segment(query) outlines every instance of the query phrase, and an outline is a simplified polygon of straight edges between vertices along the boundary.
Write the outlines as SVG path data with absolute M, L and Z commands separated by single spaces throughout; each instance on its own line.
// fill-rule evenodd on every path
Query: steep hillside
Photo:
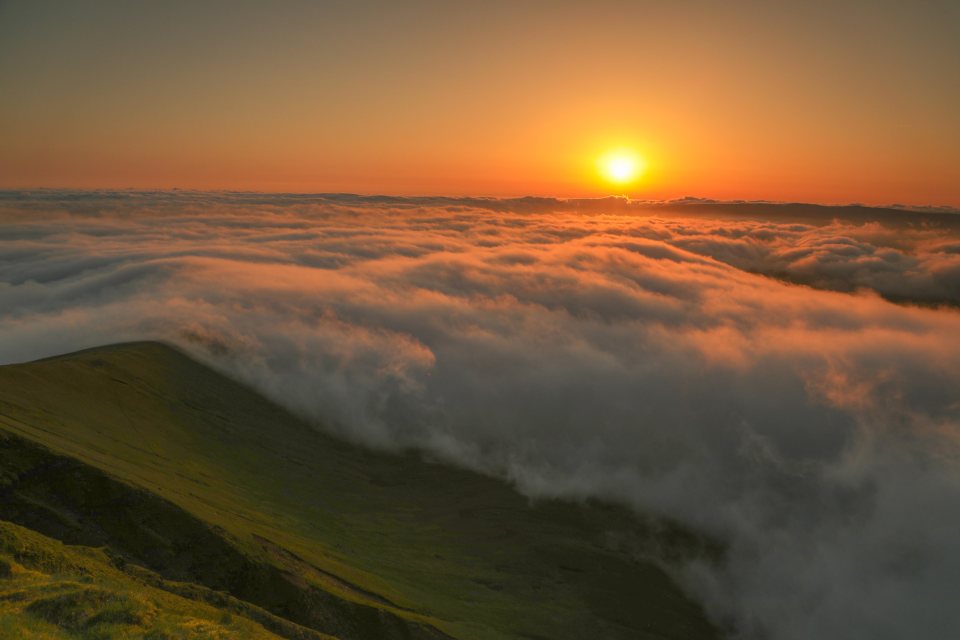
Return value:
M 95 561 L 107 564 L 128 591 L 141 584 L 145 603 L 156 593 L 218 610 L 260 630 L 286 637 L 312 637 L 319 632 L 339 638 L 711 638 L 717 635 L 702 614 L 655 564 L 638 559 L 655 548 L 662 554 L 696 552 L 702 545 L 696 538 L 662 523 L 648 522 L 611 506 L 528 501 L 500 481 L 424 461 L 416 455 L 392 456 L 370 452 L 323 435 L 249 389 L 159 343 L 136 343 L 96 349 L 33 363 L 0 367 L 0 470 L 0 517 L 65 543 L 103 549 Z M 18 614 L 43 622 L 42 616 L 21 607 Z
M 148 571 L 124 572 L 114 566 L 115 559 L 101 549 L 65 545 L 28 529 L 6 522 L 0 522 L 0 636 L 5 639 L 145 637 L 157 640 L 172 640 L 182 638 L 235 638 L 239 640 L 280 640 L 253 619 L 270 626 L 285 627 L 292 636 L 298 633 L 294 626 L 246 604 L 193 586 L 186 597 L 176 594 L 183 585 L 165 581 Z M 319 640 L 331 640 L 329 636 L 301 629 L 299 636 Z

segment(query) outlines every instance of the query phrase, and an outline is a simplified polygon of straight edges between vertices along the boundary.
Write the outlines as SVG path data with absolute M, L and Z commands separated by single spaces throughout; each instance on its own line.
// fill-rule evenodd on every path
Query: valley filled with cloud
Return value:
M 0 212 L 6 223 L 0 243 L 0 365 L 126 340 L 164 340 L 240 379 L 327 431 L 382 450 L 409 450 L 510 480 L 531 499 L 547 496 L 609 500 L 677 521 L 726 544 L 722 561 L 693 558 L 667 567 L 717 620 L 751 639 L 942 637 L 960 624 L 952 589 L 960 579 L 960 439 L 960 213 L 698 202 L 632 203 L 615 199 L 588 201 L 266 195 L 235 193 L 5 191 Z

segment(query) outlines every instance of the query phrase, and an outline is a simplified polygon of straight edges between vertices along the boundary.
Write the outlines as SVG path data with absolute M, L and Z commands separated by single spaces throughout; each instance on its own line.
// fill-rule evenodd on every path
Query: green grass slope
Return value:
M 0 434 L 0 514 L 20 524 L 71 543 L 105 548 L 114 567 L 132 576 L 182 596 L 236 610 L 275 633 L 296 640 L 317 638 L 316 629 L 341 638 L 437 638 L 443 635 L 408 613 L 393 615 L 386 608 L 347 599 L 310 584 L 309 565 L 271 562 L 245 552 L 238 540 L 150 492 L 129 485 L 74 459 L 56 454 L 20 437 Z
M 25 528 L 6 522 L 0 522 L 0 637 L 7 639 L 126 638 L 140 637 L 152 640 L 280 640 L 277 636 L 247 617 L 250 607 L 237 602 L 219 602 L 213 605 L 196 598 L 182 597 L 174 593 L 175 585 L 165 584 L 158 576 L 143 572 L 137 577 L 114 568 L 113 561 L 102 549 L 66 545 Z M 312 638 L 323 640 L 330 637 L 313 633 Z M 270 615 L 261 611 L 261 617 Z
M 339 638 L 579 639 L 584 638 L 717 638 L 700 610 L 654 564 L 637 559 L 656 547 L 659 553 L 686 553 L 701 546 L 696 538 L 664 524 L 645 521 L 614 507 L 548 501 L 532 504 L 502 482 L 407 455 L 394 456 L 370 452 L 323 435 L 253 391 L 158 343 L 133 343 L 0 368 L 0 480 L 0 517 L 70 544 L 104 548 L 112 568 L 125 578 L 201 607 L 215 607 L 267 632 L 294 638 L 313 630 Z M 23 612 L 25 619 L 43 621 L 43 616 Z

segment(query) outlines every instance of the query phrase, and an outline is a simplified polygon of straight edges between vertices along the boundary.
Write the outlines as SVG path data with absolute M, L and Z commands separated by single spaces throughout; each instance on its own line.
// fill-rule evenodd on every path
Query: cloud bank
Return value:
M 437 457 L 509 479 L 530 496 L 601 497 L 676 519 L 725 540 L 728 552 L 721 566 L 695 560 L 672 570 L 734 637 L 773 639 L 947 637 L 960 623 L 952 592 L 960 580 L 960 439 L 960 228 L 954 215 L 752 204 L 470 199 L 233 194 L 8 192 L 0 197 L 0 362 L 15 362 L 126 339 L 165 339 L 234 374 L 333 433 L 380 448 L 414 447 Z

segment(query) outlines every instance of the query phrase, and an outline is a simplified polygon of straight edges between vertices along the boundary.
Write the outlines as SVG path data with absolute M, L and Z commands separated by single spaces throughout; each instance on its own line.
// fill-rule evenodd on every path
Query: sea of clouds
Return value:
M 0 363 L 16 362 L 124 340 L 159 339 L 172 343 L 252 384 L 330 432 L 383 449 L 413 447 L 443 459 L 509 479 L 530 496 L 602 497 L 678 520 L 726 541 L 728 554 L 721 566 L 694 560 L 672 571 L 737 638 L 828 639 L 949 638 L 960 626 L 956 594 L 960 574 L 960 214 L 750 204 L 716 207 L 704 202 L 555 201 L 183 193 L 75 193 L 43 191 L 0 193 Z

